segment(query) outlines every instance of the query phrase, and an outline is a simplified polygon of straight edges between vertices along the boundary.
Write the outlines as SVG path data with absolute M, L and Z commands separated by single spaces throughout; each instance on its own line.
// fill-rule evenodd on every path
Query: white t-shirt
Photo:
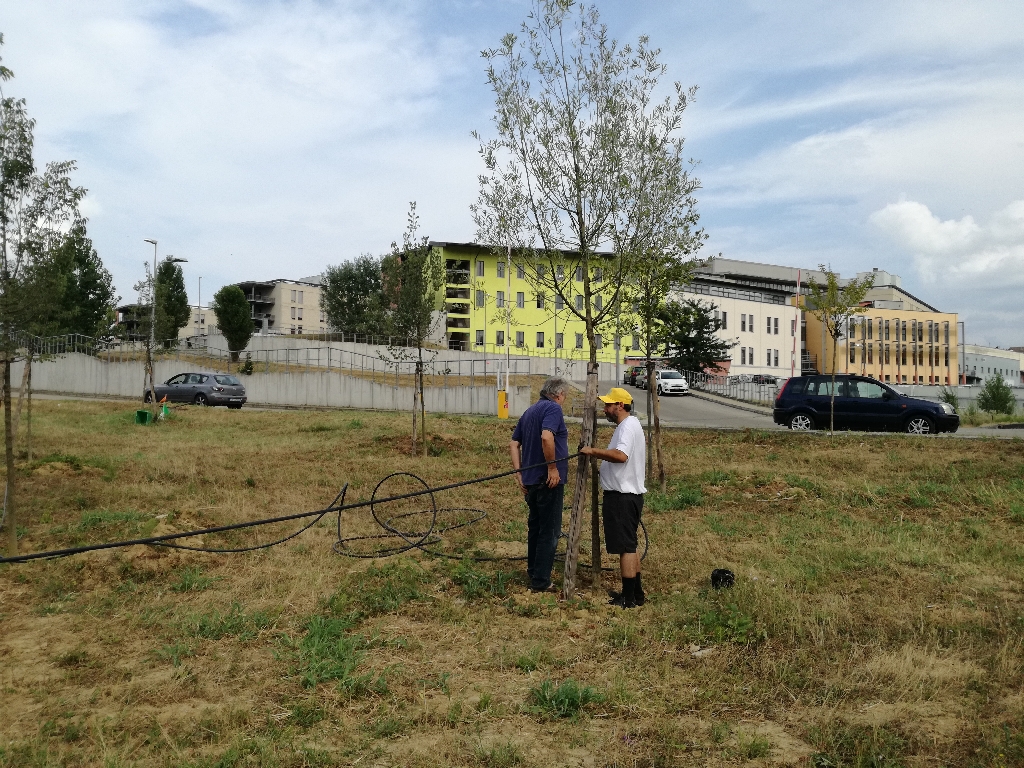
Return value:
M 646 493 L 645 482 L 646 448 L 644 432 L 641 424 L 635 416 L 630 415 L 617 426 L 608 445 L 608 450 L 618 450 L 627 455 L 628 459 L 625 463 L 617 463 L 605 460 L 600 467 L 600 475 L 601 485 L 604 490 L 618 491 L 622 493 L 641 494 Z

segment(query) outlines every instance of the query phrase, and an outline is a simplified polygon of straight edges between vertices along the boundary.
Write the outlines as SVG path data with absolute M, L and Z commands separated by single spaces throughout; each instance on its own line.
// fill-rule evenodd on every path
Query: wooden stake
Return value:
M 566 552 L 563 586 L 563 598 L 570 599 L 575 595 L 575 583 L 578 560 L 580 538 L 587 494 L 586 487 L 590 462 L 587 456 L 582 455 L 577 458 L 577 470 Z M 587 372 L 587 383 L 581 432 L 581 446 L 592 446 L 597 393 L 599 363 L 589 361 Z

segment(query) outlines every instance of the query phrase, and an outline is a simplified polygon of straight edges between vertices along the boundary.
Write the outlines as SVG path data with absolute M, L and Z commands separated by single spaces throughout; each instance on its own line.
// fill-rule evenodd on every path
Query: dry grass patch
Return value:
M 570 603 L 526 592 L 521 561 L 474 561 L 474 557 L 523 554 L 525 509 L 509 478 L 437 495 L 437 506 L 480 508 L 487 518 L 444 533 L 440 557 L 419 553 L 366 561 L 334 555 L 335 519 L 325 519 L 298 538 L 273 549 L 241 555 L 217 555 L 140 547 L 0 568 L 1 765 L 187 766 L 440 765 L 467 766 L 626 765 L 1006 766 L 1024 763 L 1022 645 L 1024 641 L 1024 527 L 1013 510 L 1024 509 L 1024 442 L 686 431 L 666 434 L 669 492 L 648 494 L 645 516 L 652 546 L 643 570 L 649 604 L 632 613 L 606 606 L 612 573 Z M 432 456 L 407 456 L 407 415 L 346 412 L 260 412 L 188 408 L 155 427 L 136 427 L 125 405 L 45 401 L 34 424 L 35 462 L 20 461 L 21 547 L 26 551 L 183 530 L 323 507 L 347 481 L 349 501 L 368 499 L 379 479 L 395 471 L 415 472 L 434 486 L 505 470 L 511 425 L 491 419 L 429 416 Z M 424 500 L 378 505 L 378 515 L 418 531 L 425 524 Z M 240 546 L 269 541 L 291 530 L 281 527 L 206 537 L 205 546 Z M 367 509 L 342 517 L 346 536 L 380 533 Z M 716 566 L 736 571 L 736 587 L 715 593 L 707 578 Z M 416 487 L 411 478 L 395 478 L 381 490 L 387 495 Z M 465 520 L 465 512 L 441 512 L 442 525 Z

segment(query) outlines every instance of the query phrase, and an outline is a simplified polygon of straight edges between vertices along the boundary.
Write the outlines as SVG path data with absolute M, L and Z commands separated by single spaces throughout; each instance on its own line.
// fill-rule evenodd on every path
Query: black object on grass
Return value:
M 731 570 L 725 569 L 714 569 L 711 574 L 711 583 L 713 588 L 717 590 L 724 588 L 730 588 L 734 586 L 735 580 L 735 575 Z

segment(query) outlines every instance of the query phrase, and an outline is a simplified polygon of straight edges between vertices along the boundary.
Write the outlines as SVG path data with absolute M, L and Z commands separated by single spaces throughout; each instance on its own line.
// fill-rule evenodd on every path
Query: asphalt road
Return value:
M 663 424 L 672 426 L 738 429 L 750 428 L 765 429 L 784 429 L 774 423 L 771 417 L 698 398 L 691 395 L 663 396 L 660 400 L 660 417 Z M 646 411 L 646 391 L 627 385 L 623 387 L 633 395 L 636 406 L 635 412 L 642 416 Z M 599 388 L 602 393 L 607 392 L 610 387 L 624 385 L 602 382 Z

